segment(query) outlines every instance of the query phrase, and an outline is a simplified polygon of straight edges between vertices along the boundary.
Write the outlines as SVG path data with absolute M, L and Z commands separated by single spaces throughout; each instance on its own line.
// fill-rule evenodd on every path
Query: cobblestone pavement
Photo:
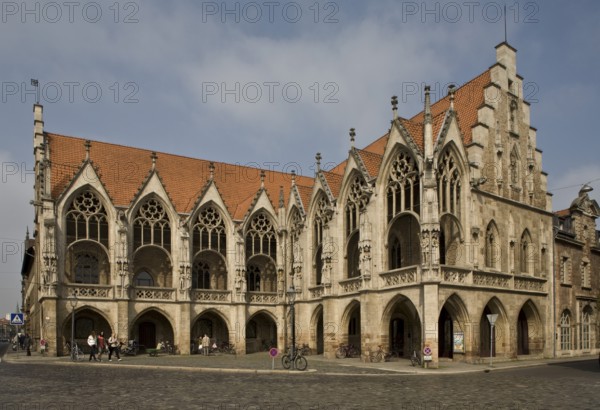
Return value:
M 415 373 L 408 363 L 400 361 L 381 364 L 363 364 L 357 359 L 329 360 L 310 355 L 309 372 L 271 371 L 271 362 L 265 354 L 239 356 L 161 356 L 152 359 L 145 355 L 124 358 L 123 362 L 73 363 L 65 358 L 42 358 L 38 356 L 16 356 L 13 352 L 0 365 L 0 409 L 152 409 L 191 408 L 211 410 L 306 409 L 486 409 L 597 409 L 600 387 L 600 372 L 598 360 L 532 361 L 525 367 L 515 367 L 515 362 L 499 363 L 491 372 L 486 372 L 487 367 L 450 363 L 440 370 L 419 370 Z M 389 369 L 403 370 L 405 366 L 411 373 L 400 373 Z

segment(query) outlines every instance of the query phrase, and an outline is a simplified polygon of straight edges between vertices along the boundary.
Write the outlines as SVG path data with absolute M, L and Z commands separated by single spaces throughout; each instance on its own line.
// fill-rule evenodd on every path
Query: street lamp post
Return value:
M 69 302 L 72 308 L 71 335 L 71 351 L 70 353 L 72 360 L 75 360 L 74 354 L 73 354 L 75 346 L 74 337 L 75 315 L 75 309 L 78 303 L 77 295 L 75 293 L 72 298 L 70 298 Z
M 494 332 L 494 328 L 496 320 L 497 320 L 498 314 L 487 314 L 487 317 L 490 324 L 490 367 L 492 367 L 493 363 L 493 348 Z
M 289 287 L 287 292 L 290 303 L 291 328 L 291 336 L 292 342 L 291 350 L 292 366 L 296 367 L 295 366 L 295 346 L 296 342 L 295 333 L 295 310 L 294 306 L 296 290 L 293 285 Z

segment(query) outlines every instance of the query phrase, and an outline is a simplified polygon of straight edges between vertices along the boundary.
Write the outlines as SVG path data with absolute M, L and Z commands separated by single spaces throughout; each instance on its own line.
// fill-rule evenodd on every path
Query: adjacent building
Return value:
M 330 357 L 341 344 L 359 345 L 364 360 L 380 345 L 404 358 L 428 347 L 433 367 L 441 360 L 476 362 L 494 356 L 507 359 L 553 355 L 561 313 L 567 310 L 571 321 L 596 321 L 598 280 L 595 218 L 598 206 L 570 209 L 573 220 L 580 220 L 578 237 L 559 229 L 555 251 L 552 208 L 535 129 L 530 123 L 530 106 L 523 98 L 523 78 L 517 73 L 516 50 L 505 42 L 496 47 L 496 62 L 465 85 L 448 88 L 448 95 L 432 104 L 429 88 L 424 88 L 424 110 L 409 119 L 398 115 L 398 99 L 392 96 L 392 120 L 389 132 L 362 148 L 355 147 L 356 133 L 351 128 L 348 157 L 330 170 L 321 168 L 322 154 L 316 153 L 316 174 L 309 177 L 192 158 L 57 134 L 45 130 L 42 105 L 34 105 L 35 207 L 35 235 L 23 265 L 23 299 L 31 335 L 48 340 L 51 353 L 60 354 L 72 331 L 81 342 L 94 329 L 118 333 L 123 340 L 132 339 L 151 347 L 161 340 L 173 341 L 181 354 L 189 354 L 196 339 L 206 333 L 218 343 L 228 341 L 242 354 L 290 344 L 290 289 L 294 297 L 297 340 Z M 589 287 L 561 283 L 553 274 L 554 252 L 569 258 L 572 273 L 588 262 Z M 584 351 L 597 351 L 597 336 L 575 339 L 572 332 L 569 352 L 574 352 L 575 340 L 589 341 Z M 590 335 L 597 330 L 581 326 L 580 334 Z M 496 319 L 491 330 L 489 315 Z

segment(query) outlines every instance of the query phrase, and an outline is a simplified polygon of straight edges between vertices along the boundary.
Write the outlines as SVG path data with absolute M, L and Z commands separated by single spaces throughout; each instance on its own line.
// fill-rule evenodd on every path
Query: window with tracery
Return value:
M 252 219 L 250 226 L 246 234 L 246 258 L 248 259 L 253 256 L 261 254 L 269 256 L 274 260 L 276 260 L 276 250 L 277 246 L 275 229 L 266 214 L 261 212 Z
M 591 319 L 591 309 L 588 305 L 582 310 L 581 329 L 581 333 L 580 338 L 581 344 L 580 348 L 584 350 L 589 350 L 591 346 L 591 335 L 590 331 Z
M 348 237 L 354 230 L 358 228 L 359 218 L 360 212 L 364 210 L 369 201 L 369 196 L 366 194 L 369 190 L 369 186 L 362 176 L 356 175 L 351 183 L 346 203 L 345 211 L 346 213 L 346 236 Z
M 570 314 L 568 310 L 564 310 L 562 314 L 560 320 L 560 342 L 561 350 L 571 350 L 571 335 L 570 318 Z
M 394 216 L 403 211 L 407 210 L 411 210 L 419 214 L 420 210 L 420 186 L 418 169 L 413 158 L 408 154 L 404 152 L 400 152 L 393 161 L 388 179 L 387 192 L 387 218 L 388 222 L 392 220 Z
M 346 203 L 345 211 L 346 215 L 346 235 L 348 239 L 347 246 L 347 272 L 348 278 L 356 277 L 360 276 L 359 259 L 359 251 L 358 247 L 360 239 L 360 232 L 358 228 L 360 214 L 366 207 L 369 201 L 369 197 L 368 193 L 370 188 L 362 176 L 356 175 L 351 183 Z
M 315 253 L 314 255 L 315 261 L 315 284 L 319 286 L 322 282 L 323 264 L 322 256 L 323 258 L 323 232 L 326 225 L 331 219 L 333 212 L 333 210 L 329 201 L 322 193 L 317 201 L 317 207 L 314 220 L 314 230 L 313 241 Z
M 209 265 L 206 261 L 202 260 L 198 260 L 193 266 L 192 281 L 192 287 L 195 289 L 210 289 L 210 269 Z
M 66 214 L 66 229 L 67 245 L 79 240 L 90 240 L 98 242 L 108 247 L 108 240 L 109 232 L 106 211 L 100 200 L 93 192 L 88 190 L 83 192 L 74 198 L 69 209 Z
M 246 274 L 247 284 L 247 290 L 252 292 L 253 291 L 261 291 L 261 271 L 259 267 L 255 265 L 249 264 L 247 270 Z
M 438 192 L 440 213 L 452 213 L 460 218 L 461 206 L 461 174 L 454 157 L 448 149 L 441 157 L 438 169 Z
M 206 206 L 199 214 L 193 228 L 193 253 L 195 254 L 200 251 L 205 250 L 213 250 L 224 255 L 226 254 L 226 234 L 224 221 L 220 213 L 213 206 Z
M 169 251 L 171 250 L 171 230 L 169 218 L 165 209 L 158 200 L 151 198 L 144 202 L 138 210 L 134 222 L 134 245 L 135 249 L 145 245 L 154 245 L 159 246 Z
M 99 261 L 97 255 L 89 252 L 82 252 L 75 255 L 75 283 L 90 284 L 99 284 L 99 274 L 100 270 Z
M 571 274 L 570 261 L 568 257 L 566 256 L 562 256 L 560 260 L 560 268 L 559 266 L 560 272 L 560 279 L 561 283 L 566 284 L 570 284 L 571 282 Z

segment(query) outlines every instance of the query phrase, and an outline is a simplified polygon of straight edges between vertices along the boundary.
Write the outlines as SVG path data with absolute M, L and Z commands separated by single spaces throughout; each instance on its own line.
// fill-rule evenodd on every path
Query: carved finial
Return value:
M 315 157 L 316 161 L 317 172 L 319 172 L 321 169 L 321 161 L 322 157 L 320 152 L 318 152 Z
M 425 91 L 425 110 L 424 108 L 425 114 L 425 123 L 431 123 L 431 114 L 430 93 L 430 86 L 426 85 L 424 89 Z
M 261 170 L 260 175 L 261 184 L 261 188 L 264 188 L 265 175 L 265 171 L 263 170 Z
M 397 109 L 398 101 L 397 96 L 393 95 L 391 99 L 391 103 L 393 112 L 393 118 L 394 120 L 397 119 L 398 115 L 397 114 Z
M 209 174 L 210 172 L 209 178 L 211 181 L 214 180 L 214 176 L 215 168 L 214 162 L 210 162 L 209 167 Z
M 26 238 L 25 238 L 27 242 L 30 238 L 30 236 L 28 226 L 26 228 Z
M 156 167 L 156 164 L 157 156 L 156 152 L 152 152 L 151 155 L 152 165 L 152 169 L 153 171 Z
M 292 186 L 295 186 L 296 184 L 296 171 L 294 170 L 291 171 L 292 181 Z
M 356 136 L 355 129 L 356 128 L 350 128 L 349 134 L 350 136 L 351 148 L 354 148 L 355 136 Z
M 280 186 L 279 199 L 279 208 L 284 208 L 284 193 L 283 186 Z
M 448 93 L 450 101 L 450 109 L 453 110 L 454 110 L 455 91 L 455 86 L 454 84 L 450 84 L 448 87 Z
M 87 162 L 90 158 L 90 154 L 91 142 L 90 140 L 86 140 L 84 144 L 86 152 L 86 156 L 85 158 Z

